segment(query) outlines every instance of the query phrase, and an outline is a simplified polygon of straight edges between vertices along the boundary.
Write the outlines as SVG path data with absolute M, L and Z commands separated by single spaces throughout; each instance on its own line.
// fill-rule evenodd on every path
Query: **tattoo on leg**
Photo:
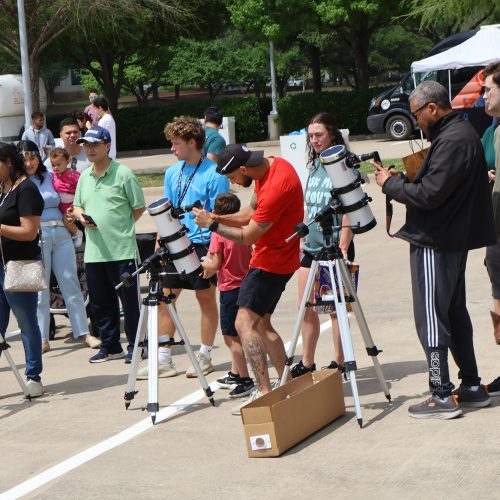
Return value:
M 265 378 L 266 369 L 267 367 L 265 350 L 262 341 L 257 337 L 252 337 L 248 339 L 242 339 L 242 344 L 247 358 L 251 365 L 256 378 L 257 386 L 262 387 L 261 381 Z

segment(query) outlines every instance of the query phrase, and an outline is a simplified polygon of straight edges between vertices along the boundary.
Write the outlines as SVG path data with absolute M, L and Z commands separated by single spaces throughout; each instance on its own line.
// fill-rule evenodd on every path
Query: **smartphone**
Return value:
M 90 215 L 86 214 L 82 214 L 82 216 L 88 223 L 92 224 L 97 227 L 97 225 L 96 223 Z

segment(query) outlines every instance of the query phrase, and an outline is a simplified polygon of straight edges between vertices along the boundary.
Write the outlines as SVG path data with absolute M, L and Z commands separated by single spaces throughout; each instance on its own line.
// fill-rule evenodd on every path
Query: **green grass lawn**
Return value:
M 159 187 L 163 186 L 164 182 L 164 174 L 141 174 L 137 176 L 139 183 L 142 188 L 151 187 Z
M 159 187 L 163 186 L 164 174 L 141 174 L 137 176 L 139 183 L 143 188 L 150 187 Z M 398 171 L 404 171 L 403 163 L 401 159 L 392 159 L 388 160 L 384 160 L 384 166 L 394 165 Z M 358 170 L 363 174 L 369 174 L 374 172 L 374 167 L 368 162 L 363 162 Z
M 393 159 L 383 160 L 383 165 L 386 167 L 393 166 L 399 171 L 404 171 L 404 167 L 402 159 L 398 158 L 399 159 Z M 367 174 L 374 173 L 374 168 L 370 162 L 363 162 L 360 167 L 359 170 L 362 174 L 366 173 Z

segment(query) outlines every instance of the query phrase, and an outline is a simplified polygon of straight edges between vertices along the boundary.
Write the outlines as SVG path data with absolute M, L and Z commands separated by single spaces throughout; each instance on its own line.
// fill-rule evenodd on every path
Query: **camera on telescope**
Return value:
M 380 157 L 378 152 L 374 150 L 374 152 L 358 155 L 349 152 L 345 160 L 348 167 L 353 168 L 358 168 L 362 162 L 367 161 L 371 159 L 375 159 L 376 161 L 380 162 Z
M 195 208 L 201 209 L 203 208 L 201 203 L 200 200 L 196 200 L 193 204 L 182 206 L 184 207 L 178 206 L 180 207 L 171 207 L 171 216 L 177 219 L 182 219 L 186 213 L 190 212 Z

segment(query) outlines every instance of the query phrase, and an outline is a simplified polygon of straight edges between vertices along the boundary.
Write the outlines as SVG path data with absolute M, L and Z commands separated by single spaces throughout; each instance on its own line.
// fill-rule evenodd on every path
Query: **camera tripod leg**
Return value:
M 31 397 L 28 391 L 27 387 L 16 366 L 8 350 L 11 347 L 7 343 L 3 335 L 0 333 L 0 353 L 3 352 L 11 368 L 26 399 L 31 401 Z
M 185 349 L 197 375 L 199 381 L 210 403 L 215 406 L 213 395 L 214 394 L 207 381 L 200 367 L 192 349 L 190 342 L 177 314 L 177 311 L 172 303 L 167 303 L 167 308 L 172 320 L 174 323 L 185 345 Z
M 148 305 L 147 332 L 148 330 L 148 402 L 146 409 L 151 415 L 153 425 L 155 424 L 156 418 L 156 414 L 159 410 L 158 393 L 158 318 L 158 305 Z
M 285 365 L 279 384 L 280 387 L 286 382 L 293 363 L 296 347 L 301 330 L 307 302 L 309 299 L 315 277 L 316 269 L 318 265 L 317 261 L 313 260 L 309 272 L 296 320 L 286 357 Z
M 344 260 L 340 259 L 337 262 L 346 288 L 350 296 L 354 298 L 354 300 L 351 304 L 363 338 L 368 355 L 371 357 L 378 380 L 386 398 L 390 403 L 391 399 L 390 392 L 381 367 L 377 356 L 381 352 L 375 345 L 372 337 L 356 291 Z
M 332 285 L 332 292 L 338 321 L 344 356 L 344 364 L 346 371 L 346 375 L 350 381 L 352 393 L 354 401 L 356 415 L 358 423 L 361 429 L 363 424 L 359 396 L 356 378 L 356 371 L 357 367 L 354 355 L 345 299 L 343 291 L 344 289 L 342 281 L 342 276 L 340 272 L 339 266 L 337 266 L 338 258 L 334 267 L 332 261 L 328 261 L 329 272 Z M 340 292 L 340 301 L 336 290 L 335 282 Z M 335 266 L 336 279 L 334 279 L 334 268 Z
M 145 305 L 141 305 L 140 315 L 138 325 L 134 346 L 132 359 L 124 397 L 125 401 L 125 408 L 128 409 L 131 401 L 134 398 L 138 391 L 135 390 L 136 380 L 138 370 L 138 366 L 140 361 L 142 348 L 139 348 L 139 345 L 142 344 L 146 336 L 146 331 L 148 314 L 148 310 Z

